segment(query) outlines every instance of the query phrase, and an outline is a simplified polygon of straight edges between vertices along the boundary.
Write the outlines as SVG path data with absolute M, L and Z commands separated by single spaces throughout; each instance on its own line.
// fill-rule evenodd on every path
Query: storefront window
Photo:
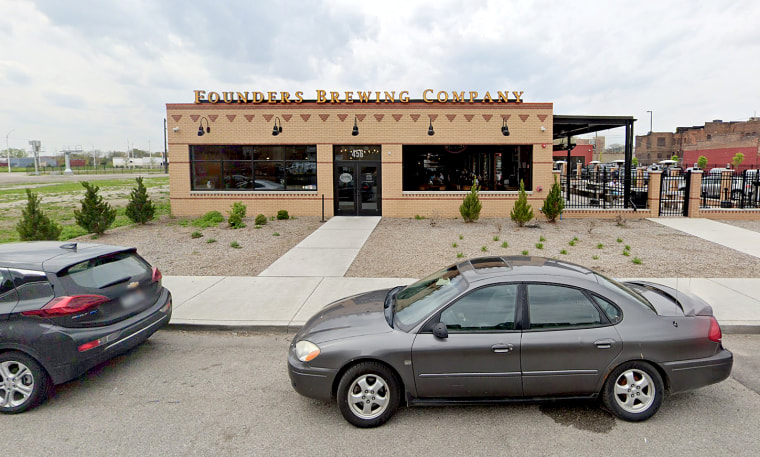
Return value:
M 316 146 L 263 146 L 241 145 L 198 145 L 190 147 L 190 153 L 192 180 L 192 190 L 274 191 L 293 190 L 316 190 Z
M 506 145 L 502 146 L 480 145 L 451 145 L 447 146 L 413 145 L 404 145 L 403 150 L 403 191 L 456 191 L 469 190 L 476 179 L 482 191 L 515 191 L 519 189 L 520 180 L 524 180 L 525 190 L 532 190 L 532 145 Z

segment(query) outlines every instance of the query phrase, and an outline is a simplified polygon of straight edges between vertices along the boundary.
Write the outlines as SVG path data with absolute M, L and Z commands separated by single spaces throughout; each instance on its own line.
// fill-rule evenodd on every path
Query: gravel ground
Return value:
M 622 226 L 610 220 L 566 219 L 554 224 L 533 221 L 532 226 L 519 228 L 509 219 L 484 219 L 467 225 L 460 220 L 425 220 L 383 218 L 345 276 L 354 277 L 422 277 L 458 260 L 458 253 L 464 258 L 488 255 L 519 255 L 526 250 L 529 254 L 559 258 L 587 266 L 614 277 L 760 277 L 760 259 L 736 251 L 645 220 L 629 220 Z M 260 229 L 255 229 L 252 218 L 246 218 L 247 228 L 232 230 L 223 223 L 218 227 L 203 229 L 182 225 L 182 219 L 163 218 L 148 224 L 106 231 L 96 242 L 135 246 L 142 255 L 166 275 L 179 276 L 255 276 L 321 225 L 318 217 L 301 217 L 284 221 L 271 221 Z M 738 226 L 760 232 L 760 221 L 742 221 Z M 204 236 L 194 239 L 190 234 L 200 231 Z M 229 246 L 234 240 L 242 247 L 237 249 Z M 79 241 L 89 241 L 91 236 L 82 236 Z M 637 257 L 642 264 L 632 263 Z M 568 244 L 576 238 L 574 247 Z

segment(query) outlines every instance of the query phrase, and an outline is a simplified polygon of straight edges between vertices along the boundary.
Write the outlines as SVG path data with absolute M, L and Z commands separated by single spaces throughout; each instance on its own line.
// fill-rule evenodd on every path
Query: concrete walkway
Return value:
M 386 288 L 412 283 L 416 278 L 343 278 L 356 256 L 379 222 L 380 217 L 334 217 L 327 222 L 256 277 L 201 276 L 197 277 L 164 276 L 164 285 L 172 291 L 174 308 L 171 325 L 201 329 L 223 328 L 230 329 L 270 330 L 294 332 L 309 318 L 326 305 L 338 299 L 366 291 Z M 712 305 L 716 317 L 726 333 L 760 333 L 760 278 L 643 278 L 650 281 L 669 285 L 681 290 L 689 290 L 701 296 Z M 702 219 L 651 219 L 703 238 L 760 257 L 760 234 L 728 225 Z M 732 241 L 737 239 L 745 240 L 740 246 Z M 696 222 L 693 227 L 683 222 Z

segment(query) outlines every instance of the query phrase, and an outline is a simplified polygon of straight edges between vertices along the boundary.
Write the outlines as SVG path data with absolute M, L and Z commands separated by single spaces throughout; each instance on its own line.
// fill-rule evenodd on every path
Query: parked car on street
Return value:
M 740 175 L 707 174 L 702 177 L 701 191 L 702 195 L 709 198 L 739 200 L 744 196 L 749 196 L 753 190 L 752 179 L 745 179 Z
M 20 413 L 42 402 L 52 387 L 76 378 L 95 366 L 140 344 L 170 320 L 172 308 L 171 294 L 162 284 L 162 273 L 138 255 L 135 248 L 89 243 L 50 242 L 0 243 L 0 413 Z
M 375 427 L 390 419 L 402 401 L 409 405 L 523 401 L 563 398 L 600 398 L 614 415 L 629 422 L 648 419 L 659 409 L 665 394 L 686 391 L 722 381 L 730 375 L 734 356 L 721 345 L 721 330 L 710 306 L 698 297 L 663 285 L 640 281 L 620 283 L 579 265 L 541 257 L 516 256 L 475 258 L 448 267 L 409 286 L 358 294 L 333 303 L 311 318 L 294 337 L 288 355 L 289 374 L 293 388 L 304 396 L 327 400 L 336 399 L 344 419 L 358 427 Z

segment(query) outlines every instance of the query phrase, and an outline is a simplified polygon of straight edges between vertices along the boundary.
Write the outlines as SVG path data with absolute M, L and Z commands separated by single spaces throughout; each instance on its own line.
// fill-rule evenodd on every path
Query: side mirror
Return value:
M 448 331 L 446 325 L 443 323 L 439 322 L 434 326 L 433 330 L 433 334 L 435 337 L 443 339 L 448 338 Z

